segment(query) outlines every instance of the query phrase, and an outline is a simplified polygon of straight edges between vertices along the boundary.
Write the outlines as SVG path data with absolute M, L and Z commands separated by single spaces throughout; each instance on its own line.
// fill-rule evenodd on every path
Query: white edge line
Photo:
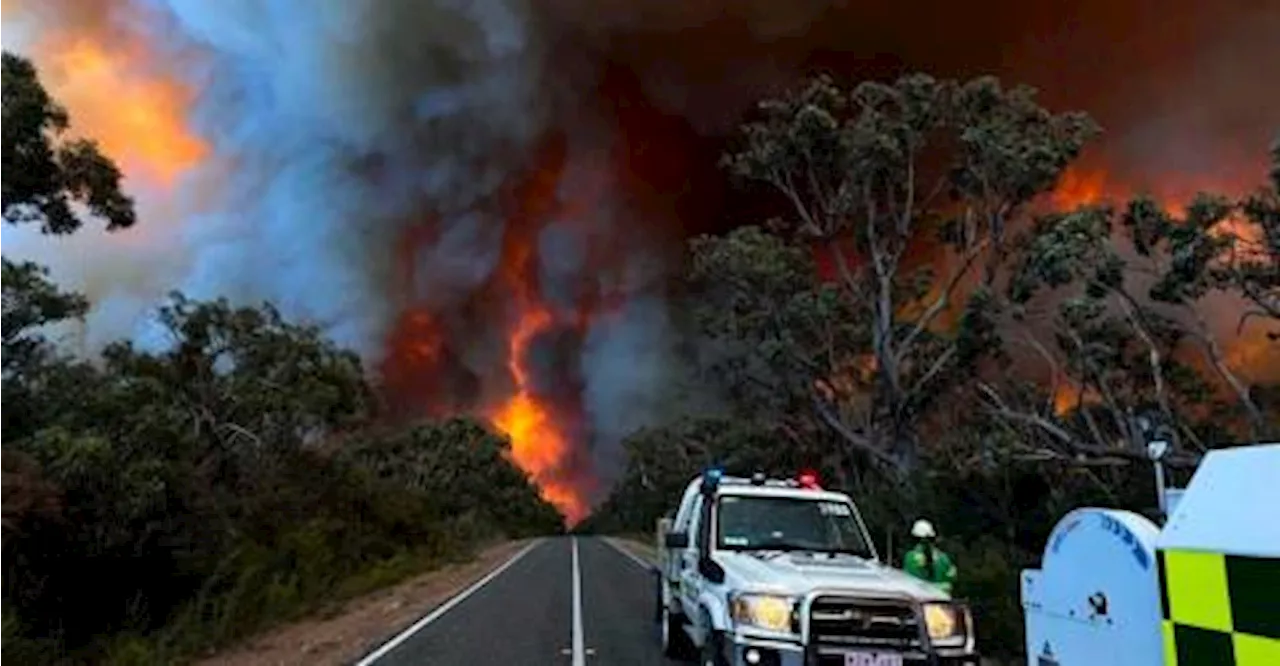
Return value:
M 585 654 L 583 630 L 582 605 L 581 572 L 579 561 L 579 554 L 578 541 L 575 536 L 572 540 L 572 613 L 573 617 L 572 654 L 572 666 L 585 666 Z
M 630 551 L 625 547 L 617 544 L 612 537 L 607 537 L 602 540 L 609 545 L 614 550 L 620 553 L 641 567 L 647 570 L 653 570 L 657 568 L 653 563 L 646 561 Z
M 433 622 L 490 582 L 526 555 L 534 548 L 542 543 L 541 538 L 530 543 L 501 565 L 470 586 L 434 609 L 434 610 L 357 662 L 355 666 L 369 666 L 398 646 L 414 634 Z

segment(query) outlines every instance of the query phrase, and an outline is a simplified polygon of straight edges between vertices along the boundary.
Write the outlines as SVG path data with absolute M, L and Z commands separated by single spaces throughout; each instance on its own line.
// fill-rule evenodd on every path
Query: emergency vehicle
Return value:
M 673 516 L 660 522 L 657 534 L 659 559 L 657 617 L 665 653 L 674 658 L 700 657 L 700 663 L 715 666 L 901 666 L 913 664 L 978 664 L 971 611 L 936 586 L 917 579 L 881 561 L 853 500 L 845 494 L 821 488 L 814 474 L 802 474 L 794 479 L 770 479 L 759 473 L 747 478 L 725 476 L 721 469 L 711 469 L 689 482 Z
M 1040 568 L 1021 572 L 1028 666 L 1280 666 L 1280 518 L 1280 443 L 1212 450 L 1202 460 L 1186 489 L 1167 493 L 1168 520 L 1162 526 L 1136 513 L 1102 508 L 1081 508 L 1064 515 L 1047 540 Z

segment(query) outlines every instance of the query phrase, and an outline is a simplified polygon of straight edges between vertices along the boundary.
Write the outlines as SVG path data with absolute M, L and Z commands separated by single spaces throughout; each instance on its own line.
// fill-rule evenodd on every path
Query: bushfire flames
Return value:
M 566 202 L 559 192 L 566 159 L 561 143 L 551 140 L 536 155 L 532 166 L 502 194 L 505 223 L 497 267 L 463 307 L 441 312 L 414 312 L 402 317 L 392 334 L 382 368 L 386 389 L 399 411 L 412 418 L 417 415 L 444 416 L 465 412 L 482 418 L 511 441 L 510 458 L 536 484 L 543 498 L 555 506 L 570 525 L 582 520 L 589 510 L 588 494 L 594 482 L 585 464 L 582 429 L 573 363 L 555 357 L 557 344 L 579 338 L 593 311 L 588 303 L 553 304 L 544 297 L 539 270 L 538 235 L 551 220 L 567 217 L 567 208 L 584 204 L 580 196 Z M 418 250 L 432 246 L 439 231 L 438 221 L 428 221 L 402 238 L 400 260 L 406 283 L 413 283 L 416 272 L 423 268 L 416 260 Z M 471 336 L 494 340 L 477 345 L 485 349 L 479 365 L 462 361 Z M 466 320 L 459 329 L 449 325 L 459 317 Z
M 493 425 L 510 437 L 512 458 L 540 487 L 543 497 L 558 508 L 570 524 L 578 522 L 585 516 L 588 509 L 579 489 L 557 478 L 554 473 L 570 453 L 571 444 L 561 430 L 552 410 L 540 402 L 531 389 L 531 378 L 525 366 L 530 342 L 535 335 L 547 329 L 553 322 L 551 312 L 539 306 L 533 306 L 522 313 L 517 326 L 510 336 L 508 368 L 516 388 L 515 394 L 487 415 Z
M 508 333 L 507 366 L 514 393 L 484 416 L 510 438 L 512 460 L 534 480 L 545 499 L 557 507 L 570 525 L 580 521 L 589 510 L 581 489 L 561 477 L 562 468 L 571 457 L 573 444 L 564 431 L 553 405 L 544 403 L 536 393 L 529 363 L 533 341 L 541 334 L 548 332 L 556 323 L 553 313 L 540 299 L 531 276 L 532 249 L 526 242 L 513 238 L 507 247 L 505 269 L 499 274 L 507 283 L 517 313 L 515 326 Z M 533 196 L 537 197 L 539 188 L 535 187 Z

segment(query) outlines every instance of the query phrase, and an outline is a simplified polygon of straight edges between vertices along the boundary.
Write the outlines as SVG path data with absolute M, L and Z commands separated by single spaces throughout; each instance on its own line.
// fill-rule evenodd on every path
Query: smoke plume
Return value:
M 655 399 L 666 378 L 670 341 L 661 285 L 679 240 L 688 234 L 751 220 L 752 200 L 731 196 L 713 165 L 726 137 L 754 100 L 817 68 L 853 78 L 888 76 L 916 68 L 952 77 L 993 73 L 1043 87 L 1047 104 L 1093 111 L 1109 132 L 1084 167 L 1130 189 L 1247 188 L 1260 179 L 1265 143 L 1279 126 L 1280 5 L 1260 0 L 1187 0 L 1157 3 L 852 3 L 819 1 L 461 0 L 45 0 L 5 6 L 6 47 L 29 52 L 81 128 L 121 161 L 142 208 L 140 228 L 106 238 L 90 230 L 67 239 L 43 239 L 29 229 L 4 228 L 5 251 L 48 262 L 65 285 L 89 293 L 94 307 L 77 341 L 87 353 L 120 336 L 159 345 L 146 313 L 170 289 L 247 303 L 271 300 L 288 316 L 318 324 L 377 368 L 391 403 L 408 414 L 467 411 L 485 416 L 513 435 L 517 459 L 564 509 L 577 515 L 618 463 L 618 440 L 630 430 L 660 418 Z

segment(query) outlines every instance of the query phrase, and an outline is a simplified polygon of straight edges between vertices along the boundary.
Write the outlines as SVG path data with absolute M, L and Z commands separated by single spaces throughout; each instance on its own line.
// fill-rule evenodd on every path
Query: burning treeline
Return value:
M 955 29 L 936 31 L 883 8 L 829 7 L 824 3 L 549 3 L 304 2 L 268 12 L 254 3 L 147 3 L 62 1 L 5 5 L 6 36 L 13 26 L 83 130 L 122 162 L 144 209 L 139 230 L 100 241 L 79 257 L 7 230 L 9 247 L 47 256 L 59 277 L 93 296 L 87 344 L 124 335 L 146 342 L 145 310 L 175 285 L 193 295 L 273 300 L 287 314 L 317 322 L 340 342 L 359 349 L 381 375 L 389 404 L 404 418 L 463 412 L 479 415 L 512 438 L 512 455 L 571 521 L 582 517 L 618 465 L 618 441 L 630 431 L 663 418 L 654 406 L 666 380 L 671 343 L 661 288 L 683 236 L 756 220 L 756 200 L 729 194 L 714 166 L 726 136 L 754 100 L 817 68 L 873 78 L 917 68 L 955 75 L 989 71 L 1044 86 L 1047 103 L 1094 110 L 1110 134 L 1058 187 L 1061 206 L 1149 189 L 1171 202 L 1200 186 L 1236 193 L 1255 184 L 1280 105 L 1265 64 L 1280 57 L 1268 26 L 1280 26 L 1280 11 L 1264 7 L 1234 13 L 1220 1 L 1166 3 L 1156 11 L 1091 0 L 1058 10 L 992 2 L 990 19 L 961 2 L 911 8 Z M 162 256 L 165 263 L 139 275 L 137 258 Z M 1231 350 L 1247 366 L 1247 344 Z
M 629 297 L 624 276 L 616 270 L 627 265 L 611 238 L 594 238 L 590 214 L 606 213 L 604 197 L 610 196 L 607 160 L 596 164 L 597 170 L 575 181 L 586 188 L 569 194 L 560 190 L 568 157 L 563 139 L 552 138 L 538 152 L 537 166 L 502 194 L 509 217 L 494 269 L 484 283 L 459 302 L 445 305 L 420 304 L 405 311 L 394 328 L 380 369 L 389 398 L 399 413 L 441 415 L 459 412 L 477 413 L 511 438 L 513 459 L 537 482 L 544 494 L 573 522 L 585 516 L 589 497 L 597 482 L 590 456 L 580 443 L 590 440 L 580 356 L 594 325 L 616 318 Z M 574 270 L 565 283 L 540 256 L 540 242 L 574 243 L 570 249 L 595 278 L 580 282 Z M 412 258 L 421 247 L 439 243 L 437 226 L 427 222 L 406 234 L 400 267 L 407 284 L 419 278 Z M 504 359 L 500 365 L 477 365 L 472 357 L 479 349 L 485 359 Z

